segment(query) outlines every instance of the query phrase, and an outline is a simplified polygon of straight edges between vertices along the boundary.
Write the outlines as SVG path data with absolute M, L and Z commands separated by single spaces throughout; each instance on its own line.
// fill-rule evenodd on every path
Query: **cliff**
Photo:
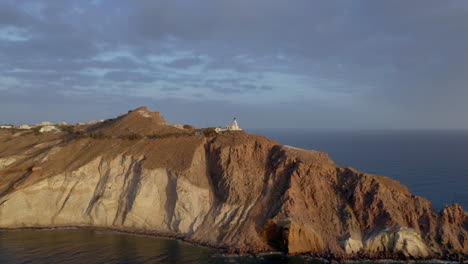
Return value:
M 126 140 L 116 137 L 120 133 L 152 132 L 180 129 L 168 126 L 160 116 L 145 109 L 138 109 L 111 122 L 89 127 L 89 131 L 102 131 L 115 136 L 107 139 L 79 138 L 66 132 L 37 135 L 27 131 L 11 133 L 7 130 L 0 130 L 0 228 L 53 227 L 75 226 L 104 228 L 177 237 L 192 242 L 241 253 L 281 251 L 287 253 L 339 258 L 438 258 L 459 260 L 468 256 L 468 213 L 456 204 L 436 213 L 428 200 L 411 194 L 405 186 L 390 178 L 368 174 L 337 165 L 325 153 L 280 145 L 276 142 L 263 137 L 242 132 L 228 132 L 209 137 L 191 134 L 161 138 L 145 138 L 138 140 Z

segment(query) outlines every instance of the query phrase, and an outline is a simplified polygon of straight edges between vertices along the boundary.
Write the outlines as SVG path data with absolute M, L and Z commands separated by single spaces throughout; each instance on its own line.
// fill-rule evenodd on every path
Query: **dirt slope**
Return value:
M 97 124 L 90 129 L 90 132 L 101 133 L 106 135 L 117 136 L 132 134 L 150 135 L 155 134 L 161 134 L 182 133 L 186 132 L 185 130 L 174 126 L 173 124 L 166 122 L 159 112 L 150 112 L 147 107 L 140 107 L 126 114 L 111 120 L 107 120 L 106 122 Z

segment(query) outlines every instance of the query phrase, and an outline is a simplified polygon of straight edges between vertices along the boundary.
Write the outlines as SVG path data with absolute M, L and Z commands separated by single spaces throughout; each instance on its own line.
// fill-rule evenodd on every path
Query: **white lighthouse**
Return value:
M 215 128 L 215 130 L 217 133 L 225 131 L 240 131 L 242 130 L 239 126 L 236 118 L 234 118 L 232 124 L 224 127 L 219 127 Z
M 230 130 L 242 130 L 239 126 L 236 118 L 234 118 L 232 124 L 230 128 Z

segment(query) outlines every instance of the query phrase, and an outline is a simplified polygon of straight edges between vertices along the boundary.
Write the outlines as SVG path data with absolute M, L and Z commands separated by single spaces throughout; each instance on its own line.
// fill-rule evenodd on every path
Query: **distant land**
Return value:
M 468 214 L 458 203 L 446 207 L 439 212 L 435 211 L 427 199 L 411 194 L 405 186 L 387 177 L 368 174 L 335 164 L 326 153 L 283 145 L 262 136 L 247 133 L 240 129 L 236 121 L 231 125 L 214 128 L 196 128 L 188 124 L 173 124 L 166 121 L 159 112 L 151 112 L 145 107 L 140 107 L 116 118 L 77 124 L 47 123 L 17 127 L 7 125 L 0 127 L 0 228 L 7 229 L 66 227 L 99 228 L 176 238 L 235 254 L 255 254 L 267 252 L 280 252 L 341 260 L 348 259 L 438 259 L 460 261 L 468 258 Z

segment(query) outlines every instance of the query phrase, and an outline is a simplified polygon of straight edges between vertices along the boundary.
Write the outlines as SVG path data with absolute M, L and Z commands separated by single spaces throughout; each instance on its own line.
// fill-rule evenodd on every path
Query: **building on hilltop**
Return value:
M 41 133 L 50 132 L 56 132 L 61 131 L 58 128 L 52 125 L 47 125 L 49 126 L 44 126 L 40 128 L 39 132 Z
M 234 118 L 232 124 L 224 127 L 219 127 L 215 128 L 215 132 L 218 133 L 225 131 L 240 131 L 242 130 L 239 126 L 236 118 Z
M 54 123 L 47 121 L 43 121 L 42 123 L 35 125 L 38 126 L 50 126 L 54 125 Z

